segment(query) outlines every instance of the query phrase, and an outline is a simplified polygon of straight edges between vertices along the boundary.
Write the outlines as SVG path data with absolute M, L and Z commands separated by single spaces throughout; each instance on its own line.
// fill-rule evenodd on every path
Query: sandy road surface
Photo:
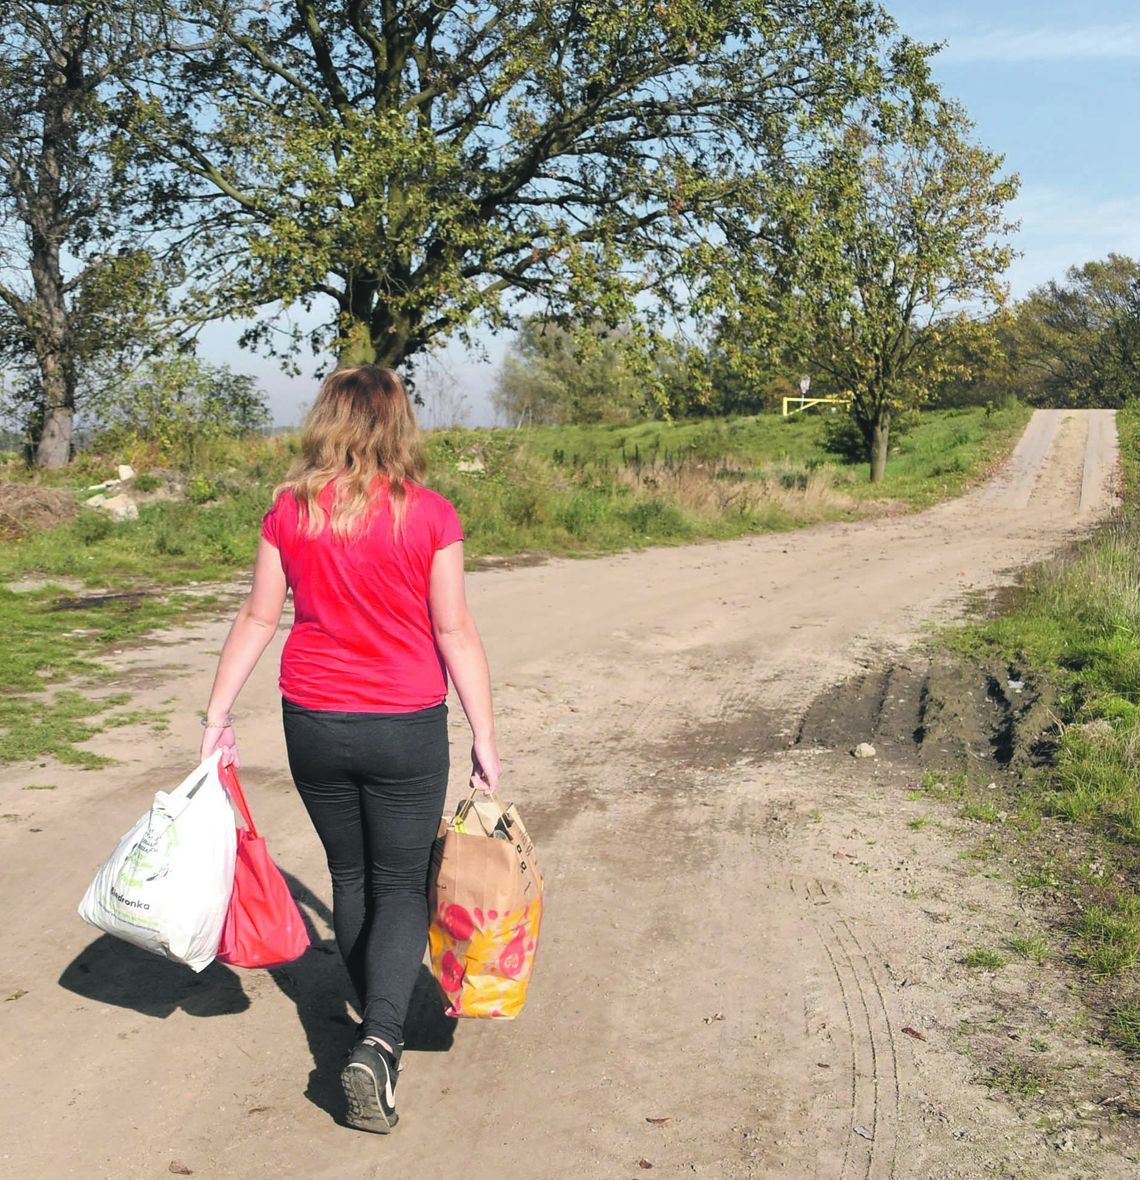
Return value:
M 1131 1174 L 1115 1155 L 1063 1154 L 978 1085 L 950 1036 L 965 986 L 948 977 L 948 922 L 963 937 L 1002 901 L 992 883 L 956 874 L 953 851 L 914 832 L 904 876 L 949 901 L 935 921 L 904 903 L 888 844 L 908 836 L 887 767 L 816 762 L 808 751 L 776 751 L 815 692 L 958 609 L 968 592 L 990 588 L 1100 520 L 1111 508 L 1116 432 L 1109 412 L 1038 412 L 1004 473 L 967 497 L 921 514 L 720 544 L 474 575 L 470 591 L 496 675 L 507 783 L 535 834 L 548 880 L 548 909 L 532 1002 L 515 1024 L 447 1023 L 425 1002 L 410 1031 L 397 1134 L 381 1140 L 336 1125 L 338 1066 L 351 1034 L 343 1016 L 347 986 L 332 950 L 324 864 L 286 773 L 275 695 L 275 648 L 238 704 L 247 791 L 277 859 L 293 876 L 322 943 L 296 965 L 269 975 L 212 967 L 199 977 L 96 935 L 73 909 L 95 867 L 160 786 L 174 785 L 189 766 L 199 734 L 195 719 L 225 627 L 217 622 L 119 658 L 141 705 L 174 699 L 171 736 L 122 731 L 104 746 L 123 760 L 116 769 L 79 773 L 48 764 L 1 771 L 0 878 L 5 914 L 0 987 L 3 1030 L 1 1175 L 161 1178 L 174 1160 L 204 1177 L 638 1177 L 649 1162 L 656 1176 L 847 1178 Z M 455 716 L 454 790 L 462 780 L 463 731 Z M 904 1024 L 930 1029 L 925 1044 L 900 1033 Z

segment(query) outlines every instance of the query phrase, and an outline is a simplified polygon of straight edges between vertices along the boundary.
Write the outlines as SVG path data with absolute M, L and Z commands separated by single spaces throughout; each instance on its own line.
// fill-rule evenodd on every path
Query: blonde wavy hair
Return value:
M 331 527 L 335 536 L 346 540 L 363 531 L 378 505 L 371 489 L 378 476 L 386 480 L 397 536 L 402 531 L 407 507 L 407 485 L 421 480 L 426 464 L 410 396 L 394 370 L 370 364 L 336 371 L 326 377 L 302 430 L 301 454 L 284 481 L 274 492 L 274 499 L 289 490 L 298 504 L 304 534 L 314 537 L 323 530 L 326 516 L 317 499 L 322 490 L 333 480 L 336 488 L 331 513 Z

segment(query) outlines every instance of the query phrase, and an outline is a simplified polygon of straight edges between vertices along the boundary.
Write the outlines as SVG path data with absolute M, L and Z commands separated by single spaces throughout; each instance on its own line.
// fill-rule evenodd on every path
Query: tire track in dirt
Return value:
M 831 904 L 843 891 L 836 882 L 816 878 L 791 876 L 788 880 L 789 891 L 800 901 L 816 906 Z
M 1079 507 L 1081 513 L 1095 512 L 1099 508 L 1102 489 L 1111 483 L 1118 460 L 1118 449 L 1113 410 L 1095 410 L 1089 412 L 1089 426 L 1083 468 Z
M 879 974 L 866 949 L 846 919 L 816 925 L 815 931 L 834 978 L 834 996 L 842 1009 L 847 1050 L 845 1055 L 849 1080 L 849 1100 L 840 1122 L 846 1131 L 840 1180 L 890 1180 L 895 1174 L 900 1102 L 900 1085 L 894 1037 Z M 831 1180 L 830 1161 L 817 1172 L 822 1180 Z
M 1010 509 L 1026 509 L 1037 485 L 1042 466 L 1051 450 L 1064 413 L 1060 410 L 1045 410 L 1035 412 L 1025 432 L 1012 453 L 1006 470 L 993 481 L 983 498 L 986 503 Z
M 896 1042 L 883 977 L 886 965 L 870 938 L 847 917 L 834 911 L 842 905 L 845 890 L 836 882 L 817 876 L 792 875 L 787 878 L 787 889 L 804 908 L 803 922 L 812 932 L 820 950 L 819 969 L 813 988 L 804 994 L 808 1033 L 823 1031 L 840 1062 L 819 1061 L 816 1068 L 842 1069 L 842 1101 L 834 1089 L 821 1095 L 816 1119 L 823 1137 L 814 1171 L 819 1180 L 891 1180 L 895 1178 L 902 1092 Z

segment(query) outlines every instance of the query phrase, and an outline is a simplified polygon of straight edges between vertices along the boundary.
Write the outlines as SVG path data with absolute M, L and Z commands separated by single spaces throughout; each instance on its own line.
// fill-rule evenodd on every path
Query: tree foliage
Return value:
M 272 423 L 265 396 L 251 376 L 233 372 L 228 366 L 206 364 L 190 354 L 169 353 L 144 360 L 114 387 L 106 386 L 90 398 L 85 410 L 88 428 L 100 436 L 104 445 L 129 447 L 140 443 L 152 445 L 159 460 L 193 461 L 195 448 L 219 437 L 236 436 L 265 429 Z
M 1025 398 L 1038 405 L 1086 407 L 1118 407 L 1140 396 L 1140 261 L 1112 253 L 1107 259 L 1069 268 L 1064 282 L 1051 281 L 1033 291 L 1018 305 L 1016 322 L 1011 331 L 1010 349 Z
M 198 223 L 185 255 L 196 269 L 202 315 L 255 314 L 282 307 L 331 307 L 332 315 L 306 334 L 315 351 L 333 348 L 343 362 L 398 363 L 478 325 L 498 330 L 535 311 L 576 324 L 626 325 L 631 344 L 652 339 L 665 323 L 730 301 L 739 253 L 779 229 L 771 188 L 772 164 L 812 150 L 818 128 L 834 123 L 855 101 L 926 86 L 926 49 L 896 36 L 893 22 L 870 0 L 688 0 L 632 5 L 561 0 L 391 2 L 387 0 L 191 0 L 184 19 L 210 47 L 174 55 L 134 92 L 134 132 L 167 175 L 155 192 L 168 216 Z M 271 317 L 249 333 L 249 341 L 287 350 L 299 342 L 299 329 L 279 331 Z
M 644 412 L 648 406 L 645 385 L 638 367 L 631 365 L 620 335 L 598 330 L 587 348 L 579 347 L 573 335 L 553 323 L 536 318 L 527 319 L 503 362 L 491 397 L 497 411 L 508 424 L 517 426 L 544 423 L 588 423 L 628 421 Z
M 1005 299 L 1000 279 L 1011 258 L 1004 208 L 1016 193 L 1017 179 L 1000 175 L 1001 159 L 971 141 L 971 125 L 958 105 L 938 100 L 911 107 L 883 108 L 833 139 L 818 166 L 800 180 L 793 251 L 773 252 L 768 269 L 758 276 L 755 297 L 738 322 L 738 353 L 746 364 L 780 350 L 850 400 L 850 412 L 863 435 L 874 481 L 883 477 L 892 414 L 920 404 L 969 354 L 989 349 L 990 321 L 976 313 Z

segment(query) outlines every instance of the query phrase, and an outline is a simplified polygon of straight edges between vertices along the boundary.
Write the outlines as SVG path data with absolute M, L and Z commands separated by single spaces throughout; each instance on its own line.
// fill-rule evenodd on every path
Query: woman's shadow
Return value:
M 357 1008 L 356 996 L 333 937 L 319 938 L 310 915 L 315 915 L 326 930 L 332 928 L 332 913 L 328 906 L 292 874 L 282 872 L 292 894 L 302 909 L 311 942 L 309 950 L 299 959 L 283 967 L 269 970 L 276 985 L 295 1003 L 299 1020 L 305 1032 L 314 1064 L 305 1095 L 316 1105 L 341 1120 L 343 1112 L 343 1097 L 339 1077 L 348 1053 L 357 1036 L 358 1024 L 348 1013 L 348 1007 Z M 405 1052 L 445 1052 L 451 1049 L 458 1020 L 445 1014 L 437 983 L 426 965 L 421 965 L 405 1022 Z
M 178 1009 L 201 1018 L 239 1013 L 251 1007 L 238 971 L 216 961 L 200 973 L 142 950 L 104 933 L 83 950 L 63 971 L 58 982 L 64 989 L 101 1003 L 128 1008 L 148 1017 L 165 1019 Z M 340 1071 L 356 1035 L 356 1023 L 348 1014 L 348 1004 L 356 1005 L 352 987 L 333 939 L 319 936 L 312 917 L 331 930 L 332 916 L 328 906 L 292 874 L 282 873 L 303 914 L 311 945 L 302 957 L 286 966 L 269 969 L 268 974 L 295 1006 L 313 1061 L 305 1097 L 336 1119 L 343 1122 L 343 1097 L 339 1082 Z M 405 1052 L 448 1052 L 453 1042 L 457 1019 L 445 1015 L 435 980 L 426 966 L 421 966 L 405 1026 Z

